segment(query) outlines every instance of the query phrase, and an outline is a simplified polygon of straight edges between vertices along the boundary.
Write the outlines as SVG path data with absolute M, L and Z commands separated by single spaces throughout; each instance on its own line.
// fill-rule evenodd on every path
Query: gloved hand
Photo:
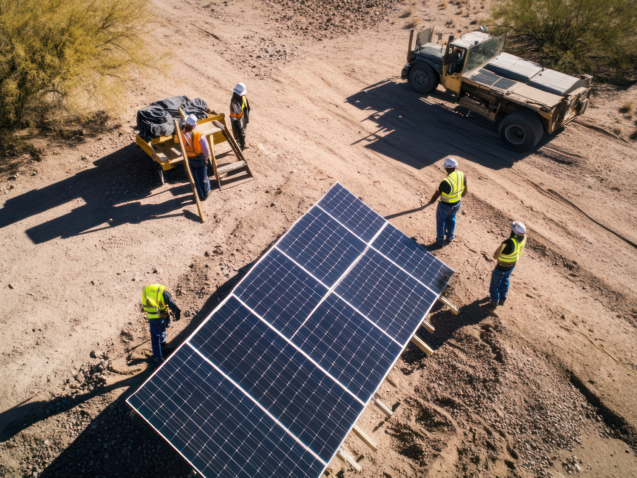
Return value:
M 175 320 L 178 321 L 181 319 L 181 311 L 182 310 L 178 309 L 174 312 L 175 318 Z

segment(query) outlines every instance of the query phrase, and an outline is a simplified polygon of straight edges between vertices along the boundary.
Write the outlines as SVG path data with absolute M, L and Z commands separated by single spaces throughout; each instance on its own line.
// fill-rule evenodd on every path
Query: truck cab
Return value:
M 457 102 L 471 111 L 497 123 L 500 138 L 508 148 L 519 152 L 527 151 L 537 145 L 545 132 L 553 133 L 586 111 L 591 88 L 591 77 L 587 75 L 577 78 L 553 70 L 545 69 L 538 64 L 503 52 L 506 37 L 495 37 L 487 33 L 484 28 L 464 35 L 457 40 L 451 35 L 444 46 L 432 42 L 433 28 L 428 28 L 417 34 L 416 48 L 412 51 L 413 32 L 411 32 L 406 64 L 402 72 L 402 78 L 408 79 L 413 89 L 420 93 L 428 93 L 436 89 L 439 84 L 452 93 Z

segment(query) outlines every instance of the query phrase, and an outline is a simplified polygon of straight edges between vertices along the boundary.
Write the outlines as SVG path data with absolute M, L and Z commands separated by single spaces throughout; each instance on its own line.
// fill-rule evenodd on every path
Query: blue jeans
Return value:
M 200 201 L 204 200 L 210 192 L 211 188 L 207 172 L 206 160 L 202 154 L 200 159 L 193 160 L 189 159 L 189 165 Z
M 154 357 L 158 360 L 162 359 L 161 345 L 166 343 L 166 327 L 167 323 L 166 319 L 150 319 L 149 322 L 150 326 L 151 344 Z
M 491 301 L 497 304 L 501 300 L 506 299 L 509 287 L 509 279 L 515 266 L 505 271 L 499 270 L 497 266 L 492 273 L 489 292 Z
M 459 200 L 456 204 L 449 204 L 441 202 L 438 203 L 436 214 L 437 232 L 437 242 L 443 242 L 446 236 L 448 241 L 454 240 L 454 235 L 456 219 L 456 215 L 460 208 L 461 202 Z

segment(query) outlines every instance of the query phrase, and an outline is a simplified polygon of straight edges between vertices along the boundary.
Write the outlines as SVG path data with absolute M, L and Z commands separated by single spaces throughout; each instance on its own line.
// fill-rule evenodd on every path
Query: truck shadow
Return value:
M 447 156 L 457 155 L 465 159 L 495 170 L 507 168 L 528 156 L 551 139 L 546 134 L 542 142 L 531 151 L 524 153 L 516 153 L 506 148 L 499 139 L 496 125 L 463 107 L 451 102 L 454 98 L 440 87 L 429 95 L 418 94 L 405 81 L 389 79 L 370 86 L 347 98 L 346 102 L 370 113 L 365 120 L 376 124 L 379 129 L 370 135 L 355 142 L 371 150 L 406 164 L 417 169 L 422 169 Z
M 125 224 L 139 224 L 146 221 L 184 215 L 195 222 L 200 220 L 195 214 L 183 209 L 194 202 L 186 176 L 180 167 L 166 173 L 167 188 L 159 190 L 160 184 L 155 164 L 134 143 L 94 161 L 94 167 L 83 170 L 72 176 L 43 188 L 29 191 L 6 201 L 0 212 L 0 228 L 4 227 L 64 205 L 76 203 L 77 207 L 68 212 L 26 230 L 27 235 L 35 245 L 58 238 L 67 238 Z M 211 186 L 215 189 L 216 183 L 211 181 Z

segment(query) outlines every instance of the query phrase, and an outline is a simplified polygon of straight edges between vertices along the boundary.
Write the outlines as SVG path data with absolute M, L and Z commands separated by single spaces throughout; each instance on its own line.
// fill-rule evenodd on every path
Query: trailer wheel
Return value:
M 500 124 L 499 129 L 499 136 L 507 148 L 517 152 L 526 152 L 538 144 L 544 133 L 542 124 L 537 115 L 528 110 L 522 110 L 506 116 Z
M 409 80 L 410 84 L 414 90 L 420 93 L 428 93 L 436 89 L 439 83 L 439 80 L 437 75 L 430 66 L 423 64 L 412 66 L 409 76 Z

